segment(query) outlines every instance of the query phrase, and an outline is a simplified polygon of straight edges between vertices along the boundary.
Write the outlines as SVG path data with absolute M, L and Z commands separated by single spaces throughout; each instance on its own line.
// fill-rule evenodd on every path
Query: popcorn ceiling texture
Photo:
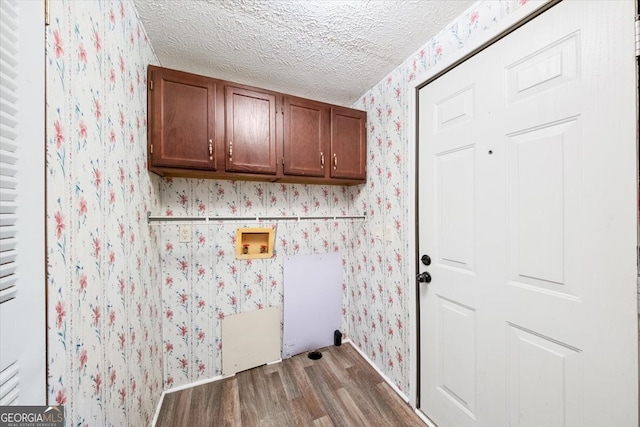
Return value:
M 379 81 L 472 4 L 472 0 L 415 0 L 399 1 L 377 0 L 361 1 L 325 0 L 319 1 L 297 0 L 264 1 L 232 0 L 196 1 L 135 0 L 136 7 L 160 62 L 163 66 L 346 106 L 350 106 Z

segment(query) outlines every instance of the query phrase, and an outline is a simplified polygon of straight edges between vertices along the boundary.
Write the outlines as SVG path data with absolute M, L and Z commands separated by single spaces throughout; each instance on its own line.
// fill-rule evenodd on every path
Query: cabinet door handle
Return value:
M 337 154 L 334 153 L 333 157 L 334 169 L 335 171 L 337 168 L 338 163 L 337 158 Z
M 324 167 L 325 161 L 324 156 L 322 151 L 320 154 L 320 163 L 322 167 Z
M 233 145 L 232 141 L 229 141 L 229 159 L 232 159 L 232 145 Z
M 209 139 L 209 147 L 208 145 L 209 151 L 209 160 L 213 160 L 213 143 L 212 139 Z

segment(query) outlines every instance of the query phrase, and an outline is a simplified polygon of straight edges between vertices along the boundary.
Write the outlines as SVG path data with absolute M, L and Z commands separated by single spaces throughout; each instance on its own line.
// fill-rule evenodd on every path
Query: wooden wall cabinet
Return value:
M 277 174 L 276 123 L 276 96 L 269 92 L 249 89 L 227 85 L 225 89 L 225 104 L 226 126 L 225 138 L 226 148 L 226 172 L 240 172 L 275 175 Z
M 149 65 L 148 74 L 148 136 L 149 170 L 163 176 L 319 184 L 353 185 L 366 182 L 366 112 L 328 104 L 234 83 Z
M 148 97 L 149 132 L 149 166 L 152 171 L 157 168 L 181 168 L 210 171 L 218 170 L 218 157 L 215 149 L 218 139 L 215 131 L 217 123 L 217 84 L 215 80 L 183 72 L 149 66 L 149 76 L 150 88 L 155 96 Z

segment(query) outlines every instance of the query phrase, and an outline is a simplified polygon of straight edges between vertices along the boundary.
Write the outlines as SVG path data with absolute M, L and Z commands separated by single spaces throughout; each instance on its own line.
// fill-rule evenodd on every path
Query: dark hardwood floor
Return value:
M 310 360 L 305 353 L 272 365 L 267 365 L 242 372 L 232 377 L 184 390 L 166 394 L 159 413 L 156 427 L 237 426 L 272 426 L 276 427 L 293 426 L 421 426 L 425 425 L 413 411 L 348 342 L 338 347 L 332 346 L 321 349 L 323 357 L 318 360 Z

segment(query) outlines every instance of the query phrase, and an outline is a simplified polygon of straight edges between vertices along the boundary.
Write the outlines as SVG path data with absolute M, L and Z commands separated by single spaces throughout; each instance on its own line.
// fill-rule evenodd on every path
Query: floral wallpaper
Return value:
M 46 168 L 47 179 L 48 333 L 48 400 L 50 404 L 65 405 L 68 426 L 150 425 L 162 391 L 160 269 L 158 238 L 146 223 L 146 212 L 158 209 L 159 180 L 146 171 L 146 64 L 157 62 L 132 3 L 128 1 L 53 1 L 50 5 L 51 20 L 46 33 L 47 115 Z
M 177 224 L 157 225 L 161 229 L 163 342 L 164 383 L 166 388 L 220 375 L 222 347 L 220 336 L 220 321 L 224 316 L 264 307 L 282 305 L 283 259 L 290 255 L 340 251 L 343 258 L 343 332 L 408 396 L 412 381 L 409 360 L 414 341 L 409 335 L 409 297 L 416 287 L 413 272 L 408 270 L 408 194 L 408 115 L 408 95 L 411 82 L 421 73 L 437 64 L 513 11 L 525 4 L 527 0 L 495 0 L 479 2 L 443 30 L 362 97 L 354 106 L 368 112 L 368 182 L 364 185 L 344 187 L 178 179 L 163 179 L 160 190 L 161 208 L 158 213 L 167 215 L 248 216 L 367 214 L 367 221 L 361 222 L 319 220 L 296 222 L 281 221 L 265 224 L 276 228 L 276 255 L 272 260 L 235 260 L 233 243 L 237 227 L 259 225 L 223 222 L 193 227 L 193 241 L 179 244 Z

